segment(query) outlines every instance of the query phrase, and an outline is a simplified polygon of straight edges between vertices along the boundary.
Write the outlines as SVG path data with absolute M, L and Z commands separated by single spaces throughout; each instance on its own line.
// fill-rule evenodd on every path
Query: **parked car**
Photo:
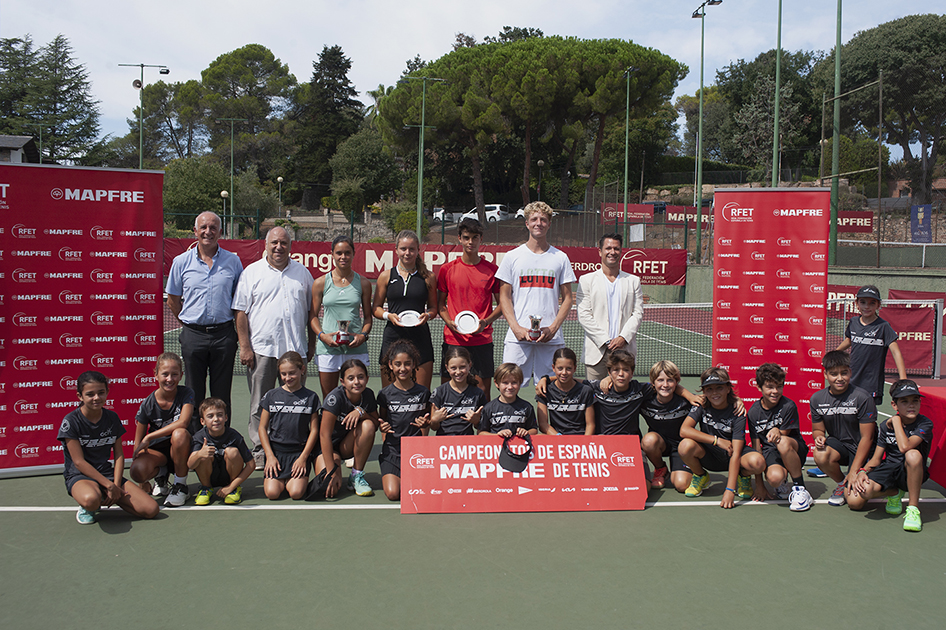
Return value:
M 455 223 L 460 220 L 464 213 L 458 212 L 448 212 L 443 208 L 434 208 L 432 217 L 433 221 L 442 222 L 450 222 Z
M 486 204 L 485 209 L 487 222 L 494 222 L 507 220 L 511 217 L 507 206 L 500 204 Z M 469 218 L 478 219 L 478 211 L 475 207 L 462 215 L 461 220 L 464 218 Z

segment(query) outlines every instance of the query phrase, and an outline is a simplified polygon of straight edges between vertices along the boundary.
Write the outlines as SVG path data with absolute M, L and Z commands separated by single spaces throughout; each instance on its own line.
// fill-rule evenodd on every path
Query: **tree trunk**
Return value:
M 529 184 L 530 180 L 531 162 L 531 119 L 526 121 L 525 140 L 525 153 L 523 177 L 521 188 L 522 199 L 523 207 L 527 205 L 530 201 L 530 188 Z
M 559 208 L 567 208 L 569 205 L 570 179 L 569 173 L 573 164 L 579 140 L 577 138 L 568 150 L 568 156 L 565 164 L 560 172 L 560 191 Z
M 483 191 L 483 181 L 479 154 L 471 152 L 470 158 L 473 177 L 473 186 L 474 198 L 477 209 L 477 213 L 480 221 L 485 228 L 487 224 L 485 213 L 485 203 Z
M 588 181 L 586 185 L 586 199 L 590 197 L 593 189 L 596 182 L 599 158 L 604 136 L 604 129 L 607 118 L 607 114 L 602 114 L 599 119 L 599 124 L 596 136 L 592 162 Z

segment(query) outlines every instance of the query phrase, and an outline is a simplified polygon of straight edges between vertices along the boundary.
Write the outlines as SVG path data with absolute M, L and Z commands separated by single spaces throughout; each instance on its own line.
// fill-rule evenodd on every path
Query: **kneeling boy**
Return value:
M 221 488 L 215 493 L 227 504 L 239 504 L 242 500 L 242 484 L 255 469 L 255 461 L 242 436 L 234 429 L 227 426 L 226 402 L 218 398 L 208 398 L 202 402 L 199 409 L 200 421 L 203 426 L 192 438 L 191 453 L 188 459 L 188 468 L 196 472 L 201 485 L 195 500 L 195 505 L 209 505 L 214 487 Z
M 873 496 L 887 496 L 886 513 L 897 516 L 903 511 L 902 500 L 905 490 L 910 494 L 904 519 L 903 530 L 921 532 L 922 526 L 918 505 L 921 484 L 929 478 L 926 463 L 930 448 L 933 430 L 933 422 L 919 413 L 922 396 L 916 383 L 908 379 L 901 379 L 891 385 L 890 392 L 896 415 L 880 424 L 877 444 L 873 457 L 857 475 L 853 485 L 848 489 L 847 500 L 851 509 L 862 510 Z

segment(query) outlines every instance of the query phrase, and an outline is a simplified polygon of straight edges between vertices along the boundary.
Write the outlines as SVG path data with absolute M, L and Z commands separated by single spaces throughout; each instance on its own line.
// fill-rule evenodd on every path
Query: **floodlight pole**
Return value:
M 138 119 L 139 117 L 139 170 L 143 170 L 143 101 L 144 79 L 144 68 L 160 68 L 160 74 L 169 74 L 168 66 L 160 65 L 136 64 L 117 64 L 121 67 L 140 67 L 139 91 L 140 101 Z
M 840 105 L 841 81 L 840 66 L 841 58 L 840 54 L 841 42 L 842 0 L 837 0 L 836 40 L 835 57 L 835 76 L 833 122 L 832 173 L 832 177 L 830 201 L 830 229 L 829 252 L 829 265 L 835 265 L 837 258 L 837 223 L 839 199 L 839 187 L 840 157 L 839 151 L 841 114 Z
M 230 155 L 231 159 L 230 172 L 230 216 L 229 237 L 233 239 L 233 223 L 235 211 L 234 180 L 234 122 L 248 122 L 248 119 L 228 118 L 218 118 L 215 122 L 229 122 L 231 131 L 230 138 Z
M 722 4 L 722 0 L 705 0 L 690 17 L 701 20 L 701 52 L 700 75 L 699 115 L 697 145 L 697 179 L 695 192 L 697 211 L 697 234 L 695 262 L 700 265 L 701 259 L 702 219 L 702 153 L 703 135 L 704 67 L 705 21 L 705 6 Z
M 427 81 L 434 81 L 445 82 L 445 80 L 440 78 L 424 76 L 419 77 L 411 76 L 406 76 L 398 82 L 406 80 L 422 80 L 422 112 L 419 139 L 418 160 L 417 202 L 416 231 L 422 242 L 424 237 L 421 233 L 422 217 L 423 195 L 424 142 L 425 130 L 426 126 L 425 122 L 426 102 L 426 85 Z
M 781 54 L 781 30 L 782 8 L 782 0 L 779 0 L 778 4 L 776 66 L 774 108 L 773 145 L 772 170 L 771 187 L 777 187 L 779 179 L 778 167 L 780 166 L 778 158 L 779 154 L 779 129 L 780 107 L 780 76 Z

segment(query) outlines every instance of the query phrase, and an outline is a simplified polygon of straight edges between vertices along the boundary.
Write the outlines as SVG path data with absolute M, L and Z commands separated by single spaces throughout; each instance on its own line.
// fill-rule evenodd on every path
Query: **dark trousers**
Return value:
M 206 384 L 208 373 L 210 380 L 210 396 L 222 399 L 226 403 L 228 422 L 232 418 L 231 401 L 231 391 L 234 363 L 238 342 L 235 326 L 231 322 L 206 332 L 183 325 L 179 338 L 181 346 L 187 386 L 195 391 L 195 405 L 199 408 L 200 403 L 206 396 Z

